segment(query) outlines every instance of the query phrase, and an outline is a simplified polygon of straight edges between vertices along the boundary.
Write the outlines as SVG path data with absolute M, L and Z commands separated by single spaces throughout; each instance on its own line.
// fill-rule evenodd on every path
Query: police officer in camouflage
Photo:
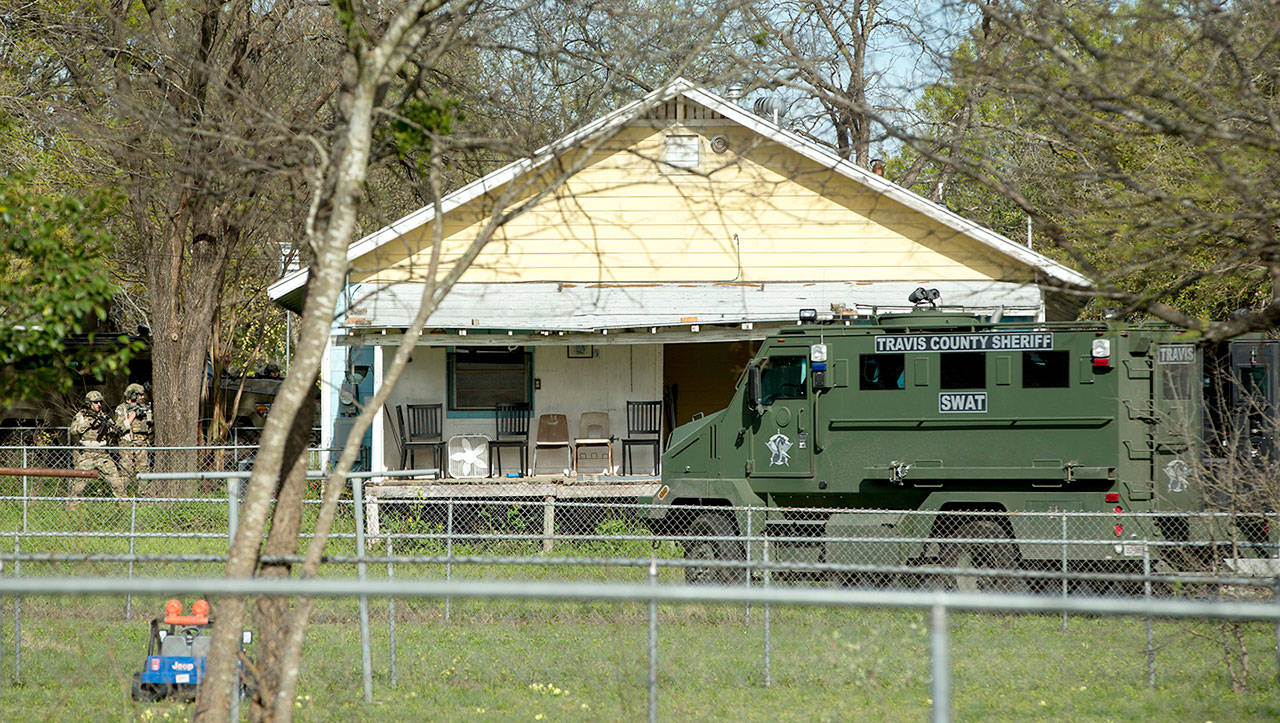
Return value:
M 106 447 L 111 440 L 123 433 L 123 429 L 117 426 L 105 410 L 105 403 L 102 393 L 95 390 L 87 393 L 84 398 L 84 407 L 77 412 L 70 426 L 70 433 L 78 439 L 79 449 L 73 452 L 76 470 L 97 470 L 99 474 L 111 487 L 117 497 L 123 497 L 126 493 L 125 480 L 120 474 Z M 88 483 L 88 478 L 73 478 L 70 497 L 80 497 Z
M 133 382 L 125 388 L 124 401 L 115 408 L 114 421 L 117 428 L 124 430 L 120 437 L 119 466 L 126 483 L 138 474 L 149 471 L 149 449 L 151 443 L 153 428 L 151 404 L 145 400 L 145 391 L 142 385 Z

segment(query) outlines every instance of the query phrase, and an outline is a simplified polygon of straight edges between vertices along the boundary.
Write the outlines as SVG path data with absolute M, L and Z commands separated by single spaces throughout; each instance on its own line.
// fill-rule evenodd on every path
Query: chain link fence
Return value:
M 1197 613 L 1189 619 L 1137 614 L 1170 603 L 1212 606 L 1200 611 L 1276 609 L 1278 547 L 1274 515 L 958 511 L 944 512 L 650 506 L 628 497 L 589 497 L 585 487 L 556 495 L 531 483 L 528 495 L 497 498 L 447 496 L 448 481 L 421 484 L 422 496 L 386 495 L 379 479 L 354 478 L 345 492 L 320 578 L 385 593 L 320 598 L 308 638 L 298 710 L 303 719 L 381 715 L 636 718 L 655 708 L 659 717 L 778 719 L 917 718 L 935 714 L 938 677 L 949 680 L 946 709 L 963 718 L 998 717 L 1273 719 L 1279 710 L 1276 624 Z M 16 715 L 59 699 L 72 709 L 135 718 L 143 704 L 129 700 L 129 681 L 145 660 L 149 620 L 162 613 L 169 594 L 132 587 L 151 581 L 207 580 L 208 587 L 180 595 L 188 609 L 196 596 L 216 597 L 242 480 L 233 476 L 252 450 L 188 449 L 198 460 L 184 496 L 114 495 L 102 485 L 70 499 L 67 479 L 0 474 L 0 556 L 4 582 L 67 577 L 117 581 L 117 594 L 6 596 L 0 603 L 0 715 Z M 486 584 L 527 591 L 568 585 L 680 590 L 685 582 L 707 599 L 687 601 L 450 593 Z M 939 662 L 935 613 L 919 602 L 998 593 L 980 612 L 951 613 L 945 624 L 948 654 Z M 778 590 L 872 601 L 852 607 L 722 600 L 725 595 L 765 596 Z M 70 465 L 70 448 L 7 448 L 2 466 Z M 301 545 L 307 545 L 319 508 L 318 480 L 305 505 Z M 1100 598 L 1129 608 L 1125 618 L 1072 606 Z M 396 587 L 438 586 L 436 594 L 395 594 Z M 1032 612 L 1014 602 L 1039 601 Z

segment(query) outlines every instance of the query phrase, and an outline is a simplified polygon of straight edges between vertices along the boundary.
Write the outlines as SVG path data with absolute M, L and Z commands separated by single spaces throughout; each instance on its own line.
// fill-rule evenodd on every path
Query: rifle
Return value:
M 139 403 L 127 402 L 125 411 L 134 413 L 134 423 L 143 423 L 148 433 L 153 425 L 152 411 L 152 407 L 151 403 Z

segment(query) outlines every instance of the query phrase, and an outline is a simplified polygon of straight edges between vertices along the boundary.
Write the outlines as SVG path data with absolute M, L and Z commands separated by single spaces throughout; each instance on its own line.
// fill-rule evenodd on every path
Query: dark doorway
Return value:
M 711 413 L 727 406 L 733 395 L 737 380 L 760 345 L 758 341 L 669 344 L 663 348 L 663 386 L 669 425 L 673 427 L 689 422 L 696 412 Z

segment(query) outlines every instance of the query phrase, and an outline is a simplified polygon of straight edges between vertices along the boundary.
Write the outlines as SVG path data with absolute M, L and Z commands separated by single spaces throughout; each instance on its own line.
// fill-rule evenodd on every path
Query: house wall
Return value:
M 858 280 L 862 281 L 1029 280 L 1032 271 L 1008 256 L 737 125 L 696 125 L 657 129 L 645 126 L 628 126 L 592 154 L 589 165 L 572 177 L 563 187 L 502 227 L 462 278 L 463 282 L 544 281 L 609 282 Z M 353 280 L 421 280 L 430 255 L 430 223 L 354 261 Z M 475 238 L 500 194 L 510 191 L 513 199 L 528 198 L 538 188 L 532 184 L 521 191 L 505 186 L 449 212 L 445 219 L 444 268 Z M 698 136 L 701 164 L 690 172 L 661 165 L 665 137 L 672 133 Z M 710 150 L 712 137 L 726 136 L 730 149 L 721 155 Z
M 530 464 L 532 460 L 532 443 L 536 438 L 536 419 L 538 414 L 559 413 L 568 415 L 570 435 L 577 435 L 579 416 L 584 412 L 603 411 L 609 413 L 611 434 L 619 439 L 626 437 L 626 401 L 661 400 L 662 388 L 662 346 L 657 344 L 595 346 L 592 358 L 568 358 L 567 347 L 547 346 L 533 347 L 533 373 L 540 386 L 534 390 L 530 440 Z M 399 382 L 388 398 L 387 410 L 393 415 L 396 406 L 411 403 L 446 403 L 443 432 L 444 439 L 461 434 L 479 434 L 493 438 L 496 423 L 489 413 L 447 411 L 447 353 L 445 347 L 418 347 Z M 383 414 L 382 425 L 384 442 L 375 453 L 373 464 L 375 469 L 398 467 L 399 454 L 390 415 Z M 416 467 L 428 466 L 429 461 L 420 451 Z M 620 464 L 621 444 L 614 443 L 615 462 Z M 508 452 L 503 460 L 514 461 L 514 453 Z M 384 363 L 389 363 L 391 355 L 386 354 Z

